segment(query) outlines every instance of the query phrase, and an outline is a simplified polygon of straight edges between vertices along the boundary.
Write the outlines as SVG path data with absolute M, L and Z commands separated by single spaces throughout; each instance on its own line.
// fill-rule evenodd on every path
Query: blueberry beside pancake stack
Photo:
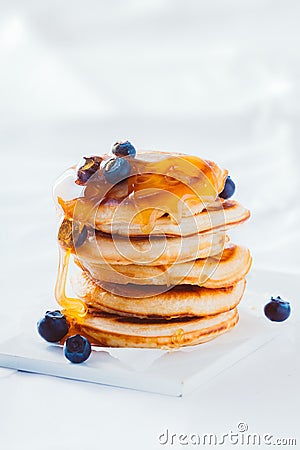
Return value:
M 58 234 L 60 249 L 60 263 L 56 288 L 56 297 L 77 331 L 87 336 L 93 343 L 101 346 L 124 347 L 168 348 L 199 344 L 209 340 L 234 327 L 238 320 L 237 306 L 243 295 L 246 283 L 245 278 L 251 266 L 251 257 L 248 249 L 231 243 L 227 233 L 229 228 L 245 221 L 249 216 L 249 211 L 235 201 L 230 199 L 235 187 L 227 172 L 210 161 L 187 155 L 154 151 L 137 153 L 129 141 L 114 144 L 111 155 L 85 157 L 84 161 L 76 168 L 72 168 L 60 179 L 56 188 L 56 198 L 63 211 L 63 217 Z M 71 254 L 79 270 L 72 280 L 72 286 L 77 298 L 69 298 L 65 291 L 68 263 Z

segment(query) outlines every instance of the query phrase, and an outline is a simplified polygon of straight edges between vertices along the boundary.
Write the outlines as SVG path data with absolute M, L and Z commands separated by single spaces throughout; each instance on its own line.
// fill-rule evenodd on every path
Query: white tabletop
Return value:
M 20 331 L 33 315 L 37 320 L 45 310 L 55 306 L 53 291 L 57 263 L 56 220 L 51 191 L 55 178 L 84 155 L 108 150 L 115 139 L 129 139 L 139 148 L 179 151 L 197 154 L 217 162 L 228 169 L 237 186 L 236 198 L 252 211 L 252 220 L 231 233 L 232 240 L 250 246 L 254 260 L 252 282 L 257 270 L 265 270 L 261 304 L 265 303 L 270 295 L 281 295 L 291 300 L 293 315 L 287 322 L 273 325 L 281 328 L 279 337 L 187 396 L 176 398 L 0 369 L 0 447 L 9 450 L 42 449 L 155 449 L 169 446 L 159 442 L 159 436 L 167 431 L 175 435 L 173 448 L 182 448 L 178 434 L 235 433 L 239 423 L 247 424 L 249 433 L 268 433 L 277 438 L 296 438 L 299 427 L 299 308 L 295 281 L 300 274 L 299 137 L 299 32 L 296 1 L 263 2 L 245 1 L 210 2 L 145 0 L 141 2 L 87 2 L 77 5 L 72 2 L 8 2 L 0 19 L 1 210 L 1 340 Z M 222 448 L 233 448 L 228 442 Z

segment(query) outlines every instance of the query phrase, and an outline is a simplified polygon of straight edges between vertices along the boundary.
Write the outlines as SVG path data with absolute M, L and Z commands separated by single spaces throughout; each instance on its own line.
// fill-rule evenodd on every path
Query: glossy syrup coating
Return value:
M 57 189 L 57 200 L 63 210 L 64 216 L 68 219 L 93 225 L 97 222 L 97 217 L 107 204 L 114 203 L 120 205 L 119 214 L 125 206 L 128 211 L 132 209 L 136 211 L 135 221 L 139 223 L 145 233 L 151 232 L 155 222 L 156 213 L 167 214 L 179 223 L 182 215 L 182 206 L 195 209 L 199 212 L 217 199 L 224 186 L 228 172 L 220 168 L 214 163 L 195 156 L 181 154 L 154 151 L 150 152 L 137 153 L 136 158 L 112 158 L 108 155 L 103 155 L 103 161 L 100 168 L 78 195 L 64 195 L 64 179 Z M 68 182 L 65 190 L 71 192 L 71 175 L 67 178 Z

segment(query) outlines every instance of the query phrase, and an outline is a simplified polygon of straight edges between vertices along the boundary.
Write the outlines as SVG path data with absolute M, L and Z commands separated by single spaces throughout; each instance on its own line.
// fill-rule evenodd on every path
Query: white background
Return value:
M 196 154 L 214 160 L 228 169 L 237 186 L 236 198 L 252 211 L 251 221 L 233 233 L 235 240 L 248 245 L 252 250 L 255 269 L 300 274 L 299 190 L 300 142 L 299 123 L 300 115 L 299 2 L 295 0 L 276 1 L 254 0 L 193 1 L 189 0 L 73 1 L 1 0 L 0 24 L 1 242 L 1 338 L 20 330 L 28 320 L 38 318 L 42 311 L 54 305 L 53 292 L 57 260 L 55 211 L 51 191 L 55 178 L 83 155 L 106 151 L 117 139 L 130 139 L 138 148 L 177 151 Z M 295 437 L 299 398 L 299 353 L 288 323 L 282 325 L 288 336 L 268 350 L 261 350 L 183 400 L 32 375 L 1 372 L 0 443 L 4 449 L 45 449 L 160 448 L 156 437 L 168 427 L 175 432 L 211 432 L 235 430 L 238 421 L 246 421 L 252 430 Z M 272 288 L 269 284 L 265 291 L 278 295 Z M 295 310 L 298 298 L 293 298 Z

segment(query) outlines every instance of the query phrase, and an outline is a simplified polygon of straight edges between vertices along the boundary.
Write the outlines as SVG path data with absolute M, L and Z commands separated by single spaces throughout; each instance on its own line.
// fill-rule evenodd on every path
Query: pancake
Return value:
M 233 200 L 228 200 L 224 201 L 220 200 L 213 203 L 206 209 L 193 215 L 182 216 L 180 223 L 176 223 L 170 216 L 165 214 L 156 218 L 154 227 L 151 232 L 152 235 L 185 236 L 220 229 L 218 228 L 226 229 L 241 224 L 249 218 L 250 212 L 237 202 Z M 105 220 L 101 215 L 101 220 L 97 217 L 95 224 L 96 229 L 108 233 L 128 236 L 137 236 L 145 234 L 139 223 L 132 221 L 129 210 L 127 215 L 123 212 L 121 217 L 117 211 Z
M 93 228 L 103 231 L 102 227 L 115 223 L 129 223 L 133 221 L 146 234 L 150 232 L 158 219 L 164 215 L 168 215 L 179 223 L 182 217 L 195 215 L 211 204 L 218 198 L 218 194 L 223 190 L 228 172 L 218 167 L 214 162 L 201 159 L 197 157 L 180 154 L 157 152 L 147 152 L 138 154 L 136 158 L 130 160 L 131 168 L 130 177 L 114 185 L 108 184 L 99 171 L 96 176 L 91 178 L 79 196 L 71 200 L 64 200 L 59 194 L 57 200 L 63 210 L 65 218 L 90 225 Z M 63 193 L 68 187 L 64 187 L 62 181 L 57 191 Z M 75 169 L 70 169 L 73 173 L 73 180 L 77 178 Z M 103 155 L 104 160 L 109 156 Z
M 145 320 L 128 318 L 102 313 L 98 315 L 92 314 L 88 314 L 81 324 L 76 326 L 79 333 L 84 335 L 90 339 L 91 343 L 101 346 L 114 347 L 162 348 L 178 348 L 183 346 L 194 345 L 206 342 L 220 335 L 233 328 L 238 321 L 238 313 L 236 307 L 235 309 L 213 316 L 200 318 L 186 318 L 174 320 Z
M 153 265 L 172 264 L 176 262 L 180 262 L 194 260 L 200 258 L 205 258 L 221 253 L 228 238 L 223 230 L 216 233 L 208 233 L 198 234 L 182 238 L 178 237 L 145 237 L 139 237 L 129 238 L 117 236 L 112 236 L 101 233 L 96 233 L 84 242 L 85 243 L 76 249 L 76 257 L 82 264 L 89 263 L 130 264 L 144 265 L 146 264 Z
M 123 284 L 133 283 L 137 285 L 164 285 L 168 286 L 173 285 L 184 284 L 197 285 L 209 288 L 216 288 L 230 286 L 244 278 L 250 269 L 252 260 L 249 250 L 245 247 L 240 246 L 230 243 L 225 248 L 221 256 L 214 257 L 181 263 L 157 266 L 144 265 L 144 266 L 132 264 L 126 265 L 114 265 L 89 263 L 85 261 L 80 264 L 78 260 L 75 260 L 80 267 L 88 272 L 95 280 L 114 283 Z
M 85 273 L 82 272 L 72 279 L 72 285 L 76 294 L 90 307 L 122 316 L 151 317 L 165 317 L 170 318 L 184 316 L 200 316 L 213 315 L 235 308 L 240 301 L 244 292 L 246 283 L 244 279 L 232 286 L 216 289 L 210 289 L 202 287 L 189 285 L 180 285 L 169 288 L 165 286 L 161 289 L 153 289 L 153 286 L 145 287 L 142 290 L 133 285 L 122 286 L 113 284 L 108 284 L 104 285 L 105 289 L 96 283 Z M 155 296 L 155 290 L 158 292 Z

